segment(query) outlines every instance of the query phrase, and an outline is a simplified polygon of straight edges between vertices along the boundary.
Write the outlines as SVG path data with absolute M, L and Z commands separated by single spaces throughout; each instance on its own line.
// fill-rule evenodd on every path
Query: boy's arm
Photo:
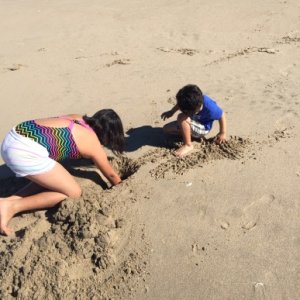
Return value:
M 216 137 L 215 142 L 218 144 L 220 144 L 226 141 L 226 135 L 227 127 L 225 114 L 224 111 L 220 119 L 219 120 L 219 132 Z
M 173 116 L 175 112 L 179 110 L 179 108 L 177 104 L 170 110 L 162 113 L 161 118 L 164 120 Z

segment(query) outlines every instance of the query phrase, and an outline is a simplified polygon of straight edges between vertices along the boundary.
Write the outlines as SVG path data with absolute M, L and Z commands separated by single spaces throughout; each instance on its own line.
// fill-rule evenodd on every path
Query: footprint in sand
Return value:
M 269 289 L 270 287 L 261 282 L 257 282 L 259 283 L 254 283 L 254 295 L 253 299 L 256 300 L 263 300 L 280 299 L 284 299 L 277 294 L 272 291 L 273 292 L 269 291 Z
M 183 55 L 193 56 L 194 55 L 198 53 L 199 51 L 195 49 L 185 48 L 177 48 L 179 49 L 172 48 L 160 47 L 158 48 L 157 49 L 157 50 L 168 53 L 179 53 Z
M 223 218 L 217 218 L 215 219 L 214 220 L 215 224 L 217 224 L 217 226 L 223 230 L 228 230 L 230 226 L 230 222 L 227 219 Z
M 130 64 L 131 60 L 130 62 L 130 59 L 117 59 L 113 61 L 113 62 L 105 64 L 105 67 L 110 67 L 114 65 L 126 65 Z
M 263 283 L 261 282 L 257 282 L 253 284 L 254 292 L 254 299 L 257 300 L 264 300 L 266 299 L 265 292 L 265 287 Z
M 227 230 L 229 228 L 230 224 L 228 221 L 222 220 L 219 222 L 221 228 L 224 230 Z
M 243 213 L 241 228 L 246 230 L 250 230 L 254 228 L 254 227 L 258 225 L 260 220 L 270 204 L 274 201 L 275 197 L 272 195 L 264 195 L 259 199 L 255 201 L 254 200 L 251 204 L 244 208 Z
M 10 72 L 16 71 L 24 67 L 26 67 L 26 65 L 20 64 L 15 64 L 11 65 L 12 66 L 6 68 L 6 71 L 12 71 Z
M 207 210 L 209 215 L 210 211 L 206 205 L 201 205 L 199 209 L 198 214 L 200 219 L 204 219 L 206 217 L 207 213 Z
M 262 281 L 253 283 L 253 291 L 254 295 L 253 299 L 257 300 L 261 300 L 282 299 L 287 299 L 283 293 L 283 288 L 280 283 L 275 273 L 271 272 L 272 271 L 267 271 L 263 276 Z

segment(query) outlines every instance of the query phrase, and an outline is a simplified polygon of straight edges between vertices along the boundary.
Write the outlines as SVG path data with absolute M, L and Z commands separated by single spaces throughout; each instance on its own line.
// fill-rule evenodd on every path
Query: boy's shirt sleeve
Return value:
M 211 99 L 207 96 L 203 96 L 205 97 L 207 101 L 205 101 L 210 117 L 211 120 L 218 120 L 222 117 L 223 111 L 217 104 L 214 100 Z

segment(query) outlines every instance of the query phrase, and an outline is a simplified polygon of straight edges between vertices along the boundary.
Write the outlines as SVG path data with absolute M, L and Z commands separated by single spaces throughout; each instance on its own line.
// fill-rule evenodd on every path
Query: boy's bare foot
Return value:
M 12 207 L 12 201 L 1 198 L 0 199 L 0 231 L 2 234 L 9 235 L 13 233 L 13 230 L 8 227 L 8 223 L 13 216 L 14 215 Z
M 182 146 L 178 149 L 175 151 L 175 155 L 179 157 L 182 157 L 186 155 L 191 151 L 192 151 L 194 147 L 192 146 L 194 145 L 184 145 Z

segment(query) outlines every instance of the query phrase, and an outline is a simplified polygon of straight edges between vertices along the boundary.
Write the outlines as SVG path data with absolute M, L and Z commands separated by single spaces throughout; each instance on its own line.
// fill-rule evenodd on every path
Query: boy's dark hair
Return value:
M 115 111 L 111 109 L 105 109 L 97 111 L 91 118 L 86 115 L 83 116 L 83 120 L 93 129 L 101 143 L 105 146 L 111 149 L 114 153 L 119 154 L 123 152 L 124 148 L 125 140 L 123 127 L 121 119 Z
M 203 104 L 203 96 L 202 92 L 198 86 L 196 85 L 188 84 L 179 90 L 177 94 L 176 93 L 177 104 L 180 110 L 185 114 L 189 115 L 193 115 L 198 107 L 202 106 Z

